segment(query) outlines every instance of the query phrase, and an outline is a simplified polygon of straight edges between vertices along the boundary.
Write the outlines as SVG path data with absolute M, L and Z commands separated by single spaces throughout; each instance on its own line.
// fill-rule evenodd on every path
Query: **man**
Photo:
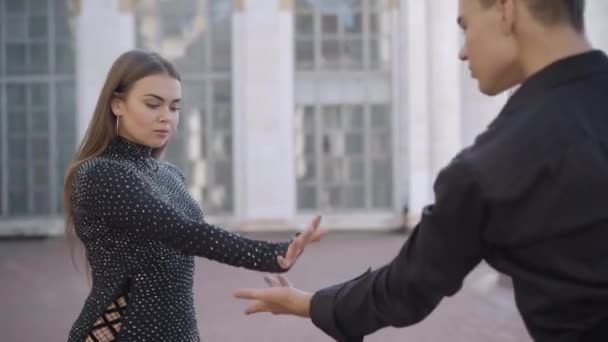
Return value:
M 470 147 L 458 154 L 440 173 L 435 184 L 435 203 L 425 208 L 420 222 L 395 259 L 386 266 L 341 284 L 310 294 L 290 287 L 283 277 L 269 289 L 241 289 L 236 297 L 254 300 L 247 309 L 247 313 L 268 312 L 310 316 L 314 324 L 338 341 L 362 341 L 364 336 L 386 326 L 404 327 L 424 319 L 444 297 L 453 295 L 460 289 L 464 278 L 482 259 L 512 277 L 517 305 L 531 336 L 537 341 L 590 341 L 608 328 L 608 156 L 608 57 L 602 52 L 592 49 L 585 37 L 583 20 L 584 0 L 460 0 L 458 22 L 467 39 L 459 57 L 467 63 L 483 94 L 494 95 L 520 85 L 498 116 Z

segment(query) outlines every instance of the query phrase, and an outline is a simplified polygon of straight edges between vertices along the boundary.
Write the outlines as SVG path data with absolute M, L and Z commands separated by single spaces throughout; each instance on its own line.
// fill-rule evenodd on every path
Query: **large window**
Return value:
M 379 209 L 390 208 L 392 203 L 392 177 L 391 119 L 390 108 L 381 104 L 375 105 L 339 105 L 305 106 L 300 107 L 296 114 L 296 126 L 300 134 L 296 136 L 296 150 L 297 160 L 296 167 L 298 186 L 298 208 L 302 210 L 320 208 L 328 210 L 369 209 Z
M 380 0 L 296 0 L 294 17 L 296 81 L 295 91 L 297 208 L 301 211 L 321 209 L 330 212 L 347 212 L 351 210 L 391 210 L 393 206 L 393 148 L 391 90 L 392 79 L 391 68 L 391 17 L 388 2 Z
M 205 213 L 218 214 L 230 213 L 234 206 L 232 144 L 231 42 L 231 30 L 232 0 L 142 0 L 137 2 L 137 35 L 138 45 L 158 52 L 174 62 L 182 76 L 183 100 L 178 134 L 169 145 L 166 157 L 185 173 L 192 195 L 201 203 Z
M 61 212 L 61 198 L 64 170 L 74 152 L 76 136 L 76 125 L 73 34 L 70 28 L 71 19 L 66 0 L 0 0 L 0 217 L 44 216 Z
M 296 37 L 295 45 L 296 69 L 301 70 L 325 69 L 330 70 L 342 69 L 347 70 L 355 70 L 360 69 L 367 70 L 388 69 L 390 60 L 390 23 L 387 1 L 379 0 L 295 0 L 295 26 L 294 30 Z

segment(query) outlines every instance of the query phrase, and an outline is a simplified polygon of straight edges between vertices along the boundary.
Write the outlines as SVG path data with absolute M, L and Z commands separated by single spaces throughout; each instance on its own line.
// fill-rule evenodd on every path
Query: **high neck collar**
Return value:
M 114 140 L 110 145 L 108 151 L 130 158 L 137 159 L 144 159 L 152 157 L 152 148 L 148 146 L 143 145 L 136 143 L 121 136 L 117 136 Z

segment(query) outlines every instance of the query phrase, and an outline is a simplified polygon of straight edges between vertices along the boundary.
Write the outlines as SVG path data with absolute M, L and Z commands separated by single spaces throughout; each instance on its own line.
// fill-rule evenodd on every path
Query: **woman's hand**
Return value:
M 278 255 L 277 260 L 278 264 L 284 269 L 288 269 L 292 266 L 308 244 L 312 242 L 320 241 L 321 237 L 325 232 L 320 229 L 319 228 L 321 220 L 321 216 L 314 217 L 309 226 L 304 232 L 297 234 L 290 244 L 284 257 Z

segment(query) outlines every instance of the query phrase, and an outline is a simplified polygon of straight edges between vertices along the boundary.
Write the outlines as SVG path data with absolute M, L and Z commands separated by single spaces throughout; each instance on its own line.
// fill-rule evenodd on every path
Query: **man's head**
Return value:
M 584 14 L 585 0 L 459 0 L 458 23 L 465 33 L 465 42 L 459 57 L 464 61 L 468 61 L 472 76 L 478 80 L 480 89 L 484 94 L 495 95 L 520 83 L 528 76 L 530 60 L 535 58 L 534 54 L 538 55 L 545 53 L 549 59 L 554 46 L 556 50 L 564 45 L 562 41 L 577 36 L 584 37 Z

